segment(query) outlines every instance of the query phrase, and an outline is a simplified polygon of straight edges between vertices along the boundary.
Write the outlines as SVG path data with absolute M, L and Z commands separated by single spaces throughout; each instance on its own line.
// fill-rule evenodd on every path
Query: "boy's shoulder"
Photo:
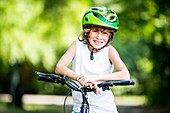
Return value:
M 116 48 L 114 46 L 110 45 L 109 47 L 108 45 L 109 51 L 110 52 L 117 52 Z

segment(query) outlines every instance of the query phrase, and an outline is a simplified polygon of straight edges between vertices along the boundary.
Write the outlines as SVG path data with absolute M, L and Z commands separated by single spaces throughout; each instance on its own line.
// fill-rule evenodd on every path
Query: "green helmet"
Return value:
M 83 29 L 91 26 L 100 26 L 105 27 L 109 29 L 111 29 L 117 31 L 119 25 L 119 21 L 118 17 L 115 12 L 111 11 L 113 10 L 108 9 L 105 7 L 93 7 L 88 10 L 86 12 L 83 17 L 82 21 Z

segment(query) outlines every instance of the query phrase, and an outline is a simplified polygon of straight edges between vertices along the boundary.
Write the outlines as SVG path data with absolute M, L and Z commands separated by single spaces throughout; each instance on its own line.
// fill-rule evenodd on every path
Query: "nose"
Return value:
M 102 34 L 99 30 L 98 33 L 96 37 L 98 39 L 102 39 Z

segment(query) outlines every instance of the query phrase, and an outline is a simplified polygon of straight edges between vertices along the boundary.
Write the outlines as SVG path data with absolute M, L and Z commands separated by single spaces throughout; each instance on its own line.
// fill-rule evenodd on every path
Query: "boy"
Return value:
M 125 65 L 121 59 L 116 49 L 111 45 L 114 33 L 118 30 L 119 22 L 118 18 L 115 12 L 105 7 L 93 7 L 86 11 L 83 17 L 82 21 L 83 27 L 83 32 L 76 41 L 75 40 L 61 58 L 57 64 L 55 72 L 58 74 L 62 74 L 67 76 L 72 79 L 78 82 L 83 86 L 89 86 L 96 89 L 96 93 L 88 92 L 88 98 L 90 109 L 90 113 L 117 113 L 117 109 L 114 101 L 114 97 L 111 91 L 102 91 L 95 85 L 97 81 L 98 82 L 110 80 L 129 80 L 130 76 L 129 72 Z M 73 91 L 72 95 L 74 104 L 72 113 L 79 113 L 82 100 L 80 92 Z M 72 61 L 72 70 L 67 67 Z M 113 69 L 117 70 L 113 74 Z M 82 37 L 80 40 L 80 36 Z

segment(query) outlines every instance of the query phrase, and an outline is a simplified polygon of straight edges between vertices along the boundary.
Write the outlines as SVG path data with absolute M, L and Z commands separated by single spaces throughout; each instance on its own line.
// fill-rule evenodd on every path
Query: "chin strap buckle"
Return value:
M 90 55 L 90 60 L 94 60 L 94 57 L 93 52 L 95 48 L 93 48 Z

